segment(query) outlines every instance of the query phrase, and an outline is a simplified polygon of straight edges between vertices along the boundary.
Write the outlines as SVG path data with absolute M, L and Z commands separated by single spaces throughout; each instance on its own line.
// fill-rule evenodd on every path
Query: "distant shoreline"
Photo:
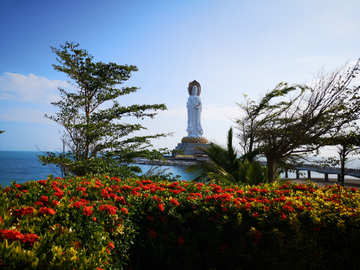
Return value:
M 185 158 L 181 159 L 167 158 L 164 160 L 150 160 L 146 158 L 137 158 L 135 164 L 153 165 L 170 166 L 189 166 L 195 163 L 196 160 L 194 159 L 187 159 Z

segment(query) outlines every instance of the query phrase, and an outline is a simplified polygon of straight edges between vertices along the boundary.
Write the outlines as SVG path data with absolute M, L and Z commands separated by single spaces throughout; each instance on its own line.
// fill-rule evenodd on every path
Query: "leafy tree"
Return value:
M 325 138 L 323 143 L 326 145 L 330 145 L 337 146 L 337 151 L 339 158 L 336 163 L 340 163 L 341 169 L 340 179 L 343 187 L 344 185 L 344 181 L 346 173 L 345 168 L 346 163 L 349 159 L 349 155 L 359 153 L 360 149 L 360 136 L 358 128 L 357 130 L 346 131 L 342 131 L 334 137 L 329 138 Z
M 217 144 L 211 142 L 209 148 L 199 147 L 199 150 L 203 151 L 209 158 L 211 160 L 198 160 L 192 165 L 188 166 L 186 172 L 195 172 L 197 175 L 194 181 L 201 182 L 207 182 L 213 179 L 216 181 L 231 184 L 242 183 L 253 184 L 257 184 L 265 181 L 265 172 L 260 163 L 256 161 L 251 163 L 243 156 L 239 156 L 238 152 L 233 146 L 232 142 L 233 138 L 233 131 L 230 127 L 227 138 L 227 147 L 225 148 Z
M 248 98 L 247 95 L 243 94 L 245 100 L 245 104 L 236 103 L 242 110 L 245 114 L 245 116 L 239 119 L 234 120 L 237 124 L 237 128 L 240 132 L 236 135 L 240 139 L 239 143 L 242 149 L 244 154 L 252 153 L 256 149 L 258 145 L 256 133 L 258 129 L 257 127 L 258 123 L 257 118 L 259 112 L 259 108 L 257 108 L 257 104 L 253 101 Z
M 120 65 L 112 63 L 93 62 L 93 56 L 86 50 L 78 48 L 79 44 L 66 42 L 65 45 L 61 45 L 59 49 L 51 47 L 53 52 L 57 55 L 58 64 L 53 66 L 56 71 L 63 72 L 71 79 L 71 84 L 76 88 L 75 92 L 69 92 L 59 88 L 61 100 L 50 103 L 59 108 L 60 112 L 45 117 L 55 121 L 63 127 L 62 139 L 65 149 L 62 153 L 48 152 L 44 155 L 39 156 L 39 160 L 44 164 L 54 164 L 62 169 L 66 173 L 71 173 L 77 175 L 84 175 L 88 173 L 109 173 L 119 175 L 130 175 L 134 172 L 141 172 L 140 167 L 129 165 L 137 157 L 162 158 L 161 151 L 151 150 L 151 139 L 160 138 L 169 134 L 158 134 L 146 136 L 131 136 L 134 132 L 145 129 L 141 124 L 131 124 L 123 122 L 124 118 L 133 116 L 142 119 L 146 117 L 154 118 L 156 111 L 166 109 L 165 104 L 142 105 L 136 104 L 129 106 L 120 105 L 118 98 L 136 92 L 138 87 L 125 87 L 117 88 L 116 86 L 125 82 L 131 77 L 131 72 L 137 71 L 137 67 L 132 65 Z
M 336 135 L 343 126 L 358 119 L 360 114 L 359 90 L 360 86 L 349 86 L 359 69 L 359 60 L 352 68 L 340 69 L 328 75 L 322 75 L 311 85 L 296 85 L 290 86 L 286 83 L 281 83 L 275 87 L 275 89 L 265 95 L 258 103 L 249 101 L 240 108 L 249 110 L 244 117 L 238 120 L 241 129 L 245 130 L 246 138 L 253 136 L 253 141 L 257 143 L 257 146 L 261 154 L 266 157 L 268 170 L 268 181 L 273 182 L 277 174 L 276 163 L 293 155 L 309 152 L 319 149 L 323 144 L 314 142 L 321 142 L 320 138 L 332 137 Z M 255 127 L 251 129 L 251 124 Z

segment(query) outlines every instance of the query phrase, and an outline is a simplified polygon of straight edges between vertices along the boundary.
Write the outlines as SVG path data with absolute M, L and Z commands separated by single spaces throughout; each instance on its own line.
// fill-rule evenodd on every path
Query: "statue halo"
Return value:
M 197 95 L 198 96 L 200 96 L 201 91 L 201 87 L 200 83 L 195 80 L 191 82 L 189 82 L 189 85 L 188 90 L 190 97 L 191 95 L 192 88 L 195 84 L 196 85 L 198 90 Z

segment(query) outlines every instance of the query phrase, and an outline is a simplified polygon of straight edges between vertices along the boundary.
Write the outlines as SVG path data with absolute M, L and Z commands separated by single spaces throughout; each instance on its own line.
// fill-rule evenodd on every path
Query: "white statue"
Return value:
M 199 96 L 201 91 L 201 87 L 199 83 L 196 81 L 194 81 L 189 84 L 189 86 L 188 90 L 190 95 L 188 99 L 187 105 L 188 117 L 188 123 L 187 127 L 188 137 L 202 137 L 203 133 L 203 130 L 201 126 L 201 119 L 202 105 L 201 100 Z

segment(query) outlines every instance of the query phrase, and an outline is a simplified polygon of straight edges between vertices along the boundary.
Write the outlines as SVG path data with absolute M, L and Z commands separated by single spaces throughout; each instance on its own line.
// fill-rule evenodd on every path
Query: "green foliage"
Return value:
M 349 158 L 349 155 L 354 154 L 358 154 L 360 149 L 360 135 L 358 126 L 357 128 L 349 131 L 341 131 L 335 136 L 328 138 L 322 138 L 321 141 L 323 144 L 328 145 L 337 146 L 337 152 L 339 156 L 339 159 L 333 158 L 331 157 L 327 159 L 328 162 L 332 162 L 332 164 L 336 165 L 340 163 L 341 167 L 341 182 L 344 187 L 344 180 L 346 172 L 345 169 L 345 165 Z
M 28 182 L 20 185 L 13 182 L 10 187 L 0 189 L 0 269 L 154 269 L 158 268 L 169 269 L 288 269 L 360 269 L 360 261 L 357 250 L 360 237 L 359 189 L 346 188 L 336 185 L 319 188 L 311 182 L 304 184 L 289 183 L 283 184 L 273 183 L 256 186 L 216 185 L 182 181 L 176 182 L 129 179 L 124 180 L 114 177 L 92 175 L 85 177 L 59 178 Z
M 298 154 L 315 151 L 324 145 L 322 139 L 334 137 L 345 126 L 359 119 L 360 113 L 359 90 L 360 86 L 356 85 L 352 87 L 349 86 L 359 70 L 359 61 L 351 68 L 342 68 L 330 74 L 322 75 L 310 85 L 296 85 L 290 86 L 286 83 L 281 83 L 268 93 L 257 103 L 246 98 L 244 105 L 239 104 L 240 108 L 245 112 L 245 116 L 236 122 L 240 131 L 239 137 L 243 148 L 245 152 L 256 147 L 267 160 L 267 177 L 270 182 L 274 181 L 277 174 L 276 164 Z
M 241 183 L 255 185 L 266 181 L 265 172 L 260 163 L 256 161 L 251 162 L 245 157 L 254 158 L 254 152 L 248 154 L 240 157 L 239 154 L 233 146 L 232 142 L 233 138 L 233 132 L 231 127 L 228 132 L 227 143 L 227 147 L 225 148 L 214 143 L 210 143 L 210 147 L 206 148 L 198 148 L 202 151 L 209 157 L 210 161 L 204 160 L 198 160 L 192 165 L 188 166 L 187 171 L 196 173 L 197 175 L 194 181 L 199 182 L 207 182 L 214 180 L 218 183 L 222 182 L 223 183 L 232 184 Z
M 131 176 L 140 170 L 137 166 L 133 168 L 127 164 L 133 162 L 135 157 L 162 158 L 162 152 L 150 149 L 152 145 L 150 140 L 167 136 L 167 134 L 158 134 L 146 136 L 131 136 L 134 132 L 145 129 L 141 124 L 131 124 L 123 122 L 123 118 L 132 116 L 141 119 L 148 117 L 152 118 L 156 115 L 156 111 L 167 109 L 164 104 L 143 105 L 137 104 L 129 106 L 121 106 L 118 98 L 136 92 L 138 87 L 128 87 L 116 88 L 117 85 L 122 84 L 131 77 L 131 72 L 137 71 L 136 66 L 120 65 L 112 63 L 93 62 L 93 57 L 85 50 L 78 48 L 79 44 L 69 43 L 67 42 L 58 49 L 51 47 L 53 52 L 57 55 L 58 65 L 53 65 L 55 70 L 66 73 L 75 87 L 75 92 L 70 92 L 60 89 L 61 100 L 51 103 L 61 110 L 53 116 L 44 115 L 64 127 L 62 135 L 63 149 L 61 153 L 48 152 L 38 158 L 44 164 L 53 164 L 61 168 L 64 175 L 68 174 L 83 175 L 90 173 L 107 173 L 120 176 Z

